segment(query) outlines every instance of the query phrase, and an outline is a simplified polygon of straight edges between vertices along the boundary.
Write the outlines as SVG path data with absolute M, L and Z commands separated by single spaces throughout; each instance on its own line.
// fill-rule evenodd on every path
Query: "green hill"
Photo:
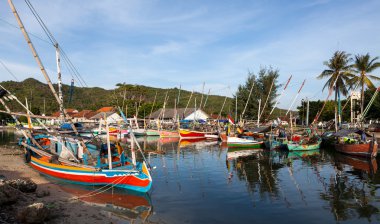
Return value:
M 156 93 L 157 91 L 157 97 L 154 110 L 162 107 L 166 93 L 168 94 L 167 108 L 173 108 L 175 100 L 178 100 L 179 88 L 174 88 L 166 89 L 143 86 L 144 85 L 133 85 L 125 84 L 117 84 L 115 89 L 109 90 L 97 87 L 88 88 L 86 87 L 74 87 L 72 102 L 68 102 L 70 90 L 70 85 L 63 85 L 64 104 L 65 108 L 74 108 L 78 110 L 88 109 L 95 110 L 105 106 L 119 106 L 124 108 L 128 107 L 128 113 L 130 116 L 136 113 L 136 108 L 139 108 L 138 113 L 140 118 L 150 113 Z M 0 84 L 6 88 L 24 102 L 26 97 L 34 113 L 39 114 L 44 113 L 48 115 L 58 110 L 58 105 L 51 92 L 47 84 L 38 81 L 32 78 L 28 78 L 21 82 L 9 81 L 1 82 Z M 211 113 L 218 114 L 223 104 L 225 97 L 221 96 L 211 95 L 207 98 L 207 103 L 204 109 L 207 113 Z M 178 107 L 186 107 L 191 94 L 191 92 L 181 89 Z M 198 108 L 202 97 L 201 93 L 195 92 L 189 103 L 189 107 L 194 107 L 196 102 Z M 226 114 L 230 108 L 232 98 L 227 98 L 223 114 Z M 21 107 L 13 103 L 11 107 L 11 111 L 23 111 Z M 203 95 L 203 105 L 207 95 Z M 58 85 L 54 84 L 56 90 Z

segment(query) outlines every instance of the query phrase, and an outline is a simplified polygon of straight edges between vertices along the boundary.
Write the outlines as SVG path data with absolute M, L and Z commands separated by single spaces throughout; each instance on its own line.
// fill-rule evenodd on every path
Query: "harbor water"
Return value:
M 153 180 L 152 190 L 147 194 L 139 194 L 119 189 L 112 189 L 94 197 L 88 197 L 83 200 L 120 218 L 120 223 L 129 222 L 164 223 L 327 223 L 380 223 L 380 173 L 378 169 L 379 159 L 368 160 L 342 155 L 330 149 L 323 149 L 305 152 L 253 150 L 229 153 L 227 147 L 219 142 L 199 141 L 180 141 L 174 138 L 162 139 L 155 137 L 138 138 L 139 143 L 145 150 L 146 158 L 154 168 L 151 172 Z M 85 187 L 56 181 L 63 190 L 77 196 L 86 194 L 96 188 L 89 186 Z M 0 145 L 16 145 L 17 137 L 13 131 L 0 130 Z

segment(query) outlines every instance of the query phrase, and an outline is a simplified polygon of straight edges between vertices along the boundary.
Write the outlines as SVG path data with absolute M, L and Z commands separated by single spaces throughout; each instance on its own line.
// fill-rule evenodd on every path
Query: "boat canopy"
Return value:
M 350 134 L 355 133 L 359 135 L 362 135 L 364 132 L 367 137 L 371 137 L 373 136 L 360 129 L 343 129 L 341 130 L 340 130 L 334 134 L 333 135 L 337 137 L 344 137 L 349 135 Z

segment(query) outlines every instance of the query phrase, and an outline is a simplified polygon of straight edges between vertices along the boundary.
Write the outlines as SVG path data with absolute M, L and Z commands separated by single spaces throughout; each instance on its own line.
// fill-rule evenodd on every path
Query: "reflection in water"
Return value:
M 377 171 L 377 162 L 375 158 L 371 159 L 367 158 L 360 158 L 336 153 L 331 156 L 334 158 L 334 165 L 337 170 L 336 174 L 330 176 L 328 187 L 328 192 L 321 194 L 321 198 L 329 202 L 331 208 L 331 212 L 333 213 L 336 220 L 339 221 L 347 220 L 355 218 L 365 218 L 369 221 L 373 221 L 372 215 L 379 214 L 378 204 L 376 207 L 376 202 L 379 203 L 379 197 L 376 193 L 379 186 L 378 182 L 373 183 L 375 179 L 375 175 Z
M 153 184 L 150 195 L 138 195 L 116 189 L 110 192 L 83 199 L 87 202 L 101 206 L 103 210 L 108 211 L 131 222 L 178 223 L 273 223 L 278 222 L 293 223 L 304 223 L 306 219 L 311 223 L 330 223 L 344 221 L 356 223 L 380 222 L 380 174 L 376 159 L 368 160 L 345 155 L 326 150 L 321 150 L 298 152 L 255 150 L 246 153 L 231 154 L 224 143 L 201 141 L 181 141 L 177 138 L 142 137 L 137 139 L 151 165 L 157 168 L 152 170 Z M 85 194 L 94 189 L 64 183 L 63 190 L 78 196 Z M 0 144 L 15 144 L 14 134 L 4 130 L 0 135 Z M 123 144 L 129 144 L 129 139 L 121 139 Z M 152 209 L 154 203 L 154 214 Z
M 74 185 L 64 184 L 60 186 L 62 190 L 77 197 L 80 197 L 80 200 L 100 207 L 105 211 L 110 212 L 118 217 L 131 221 L 136 220 L 141 220 L 145 222 L 152 213 L 152 207 L 150 199 L 147 194 L 140 194 L 138 193 L 115 188 L 101 193 L 102 194 L 97 194 L 96 188 L 83 186 L 79 185 Z
M 0 128 L 0 146 L 5 145 L 15 145 L 16 143 L 16 139 L 15 132 L 12 130 L 4 129 Z

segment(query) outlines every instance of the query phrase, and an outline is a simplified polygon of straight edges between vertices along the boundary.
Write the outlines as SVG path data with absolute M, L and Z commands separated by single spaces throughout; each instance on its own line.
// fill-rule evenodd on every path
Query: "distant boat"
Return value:
M 247 139 L 236 137 L 228 137 L 227 142 L 227 146 L 230 148 L 245 148 L 258 149 L 263 148 L 264 144 L 263 141 L 259 141 Z
M 215 134 L 205 134 L 205 138 L 211 140 L 218 140 L 219 139 L 219 135 L 216 133 L 217 134 L 213 133 Z
M 145 132 L 146 135 L 149 136 L 160 136 L 160 132 L 157 130 L 151 129 L 147 129 Z
M 146 130 L 142 128 L 134 128 L 136 129 L 132 129 L 133 134 L 137 137 L 138 136 L 146 136 Z
M 311 150 L 315 150 L 320 148 L 321 140 L 317 140 L 317 142 L 312 143 L 306 142 L 302 142 L 302 141 L 298 143 L 288 142 L 287 145 L 289 151 L 302 151 Z
M 179 132 L 180 138 L 183 139 L 203 139 L 207 138 L 204 136 L 209 133 L 207 132 L 196 131 L 184 129 L 180 129 Z
M 160 133 L 160 137 L 163 138 L 179 138 L 180 136 L 177 130 L 173 131 L 165 130 L 161 130 Z

